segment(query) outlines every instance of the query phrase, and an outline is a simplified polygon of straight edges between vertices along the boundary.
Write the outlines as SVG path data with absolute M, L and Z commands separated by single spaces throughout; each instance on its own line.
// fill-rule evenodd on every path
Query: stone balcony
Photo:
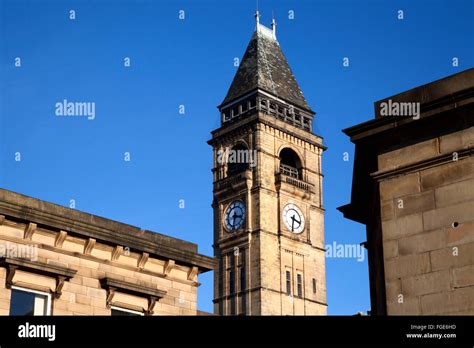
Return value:
M 230 176 L 214 182 L 214 192 L 230 189 L 236 190 L 247 184 L 247 180 L 251 180 L 252 176 L 252 171 L 248 169 L 247 170 L 236 173 Z
M 283 173 L 284 172 L 278 172 L 280 173 L 276 173 L 275 180 L 277 188 L 280 188 L 287 185 L 291 187 L 294 187 L 301 190 L 305 191 L 309 193 L 315 193 L 315 185 L 312 184 L 308 182 Z

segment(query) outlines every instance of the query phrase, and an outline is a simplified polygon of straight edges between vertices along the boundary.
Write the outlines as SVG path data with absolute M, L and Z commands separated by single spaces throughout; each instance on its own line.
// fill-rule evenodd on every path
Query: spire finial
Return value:
M 258 9 L 257 8 L 255 15 L 257 27 L 259 24 L 260 13 Z
M 276 41 L 276 22 L 274 17 L 274 13 L 272 9 L 272 24 L 271 24 L 273 33 L 273 37 Z
M 259 2 L 260 1 L 256 0 L 256 11 L 255 15 L 256 21 L 256 28 L 258 29 L 260 15 L 259 8 Z

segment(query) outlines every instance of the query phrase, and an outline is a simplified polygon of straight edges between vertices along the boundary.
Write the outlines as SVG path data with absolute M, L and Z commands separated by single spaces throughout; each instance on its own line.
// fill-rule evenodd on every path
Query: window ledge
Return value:
M 148 307 L 145 311 L 145 315 L 152 315 L 153 311 L 156 301 L 162 298 L 166 295 L 166 291 L 157 289 L 149 285 L 138 285 L 120 280 L 111 278 L 102 278 L 100 281 L 101 287 L 107 290 L 107 307 L 110 308 L 113 304 L 113 298 L 116 291 L 132 295 L 148 298 Z
M 54 291 L 55 298 L 59 298 L 61 295 L 64 282 L 70 280 L 78 272 L 76 270 L 65 267 L 34 261 L 18 258 L 8 258 L 4 257 L 0 259 L 0 266 L 7 268 L 6 288 L 10 289 L 14 285 L 13 280 L 16 270 L 20 270 L 51 277 L 56 279 L 56 287 Z

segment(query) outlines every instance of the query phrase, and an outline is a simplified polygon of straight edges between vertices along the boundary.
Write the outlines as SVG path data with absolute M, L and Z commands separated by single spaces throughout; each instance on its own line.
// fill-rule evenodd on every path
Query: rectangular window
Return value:
M 287 295 L 291 295 L 291 272 L 287 270 L 286 273 L 286 291 Z
M 246 294 L 244 293 L 241 294 L 241 298 L 240 307 L 241 305 L 240 311 L 240 315 L 246 316 Z
M 51 295 L 47 293 L 22 288 L 18 287 L 12 287 L 11 293 L 10 310 L 10 315 L 15 316 L 42 316 L 51 314 Z
M 302 278 L 301 274 L 297 274 L 297 296 L 300 298 L 302 298 L 303 295 L 302 290 Z
M 235 286 L 235 270 L 234 272 L 235 266 L 235 258 L 233 254 L 229 254 L 230 263 L 229 276 L 229 285 L 230 305 L 230 315 L 235 315 Z
M 235 293 L 235 276 L 234 271 L 232 268 L 229 272 L 229 294 L 232 295 Z
M 228 254 L 228 264 L 229 284 L 229 295 L 233 295 L 235 292 L 235 257 L 232 252 L 231 254 Z
M 239 256 L 240 264 L 240 291 L 245 291 L 246 289 L 246 250 L 244 249 L 242 249 Z
M 239 261 L 240 265 L 239 270 L 239 277 L 240 293 L 241 291 L 240 298 L 240 314 L 242 315 L 246 315 L 246 295 L 245 291 L 247 286 L 246 281 L 246 250 L 242 249 L 239 255 Z
M 245 291 L 246 289 L 246 276 L 245 267 L 244 265 L 240 267 L 240 291 Z
M 223 292 L 224 292 L 223 288 L 224 282 L 224 275 L 225 277 L 223 263 L 222 257 L 219 258 L 218 267 L 218 275 L 217 279 L 218 285 L 218 296 L 221 297 L 223 296 Z
M 112 306 L 111 309 L 111 315 L 114 316 L 143 316 L 144 314 L 145 313 L 141 312 L 130 310 L 123 308 Z
M 312 279 L 313 287 L 313 293 L 316 293 L 316 288 L 317 290 L 316 283 L 316 279 L 314 278 Z
M 218 281 L 218 295 L 221 299 L 219 300 L 218 307 L 218 311 L 220 315 L 223 315 L 223 301 L 222 297 L 224 296 L 224 291 L 225 277 L 224 268 L 223 264 L 224 264 L 222 257 L 219 257 L 218 268 L 217 283 Z
M 230 315 L 235 315 L 236 313 L 235 296 L 232 296 L 230 300 Z
M 247 314 L 246 313 L 246 295 L 245 291 L 246 287 L 246 279 L 245 264 L 243 264 L 240 268 L 240 283 L 241 297 L 241 301 L 240 306 L 241 304 L 240 313 L 243 315 Z

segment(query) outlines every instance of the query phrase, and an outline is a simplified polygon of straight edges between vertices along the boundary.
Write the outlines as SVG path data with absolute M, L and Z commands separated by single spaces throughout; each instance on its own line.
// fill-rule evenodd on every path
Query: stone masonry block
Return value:
M 382 229 L 383 237 L 384 241 L 392 239 L 398 239 L 405 236 L 412 235 L 419 233 L 423 231 L 423 225 L 422 214 L 421 213 L 417 214 L 414 214 L 401 217 L 391 220 L 382 222 Z
M 430 260 L 429 253 L 425 253 L 421 254 L 418 254 L 403 256 L 393 259 L 387 260 L 385 263 L 385 276 L 386 280 L 389 280 L 406 277 L 422 274 L 430 271 Z
M 383 200 L 391 199 L 402 196 L 406 195 L 420 192 L 419 173 L 412 173 L 381 181 L 380 184 L 380 199 Z
M 398 251 L 400 255 L 405 255 L 441 249 L 446 246 L 446 233 L 445 229 L 441 229 L 430 232 L 426 232 L 422 233 L 412 236 L 402 238 L 398 240 Z

